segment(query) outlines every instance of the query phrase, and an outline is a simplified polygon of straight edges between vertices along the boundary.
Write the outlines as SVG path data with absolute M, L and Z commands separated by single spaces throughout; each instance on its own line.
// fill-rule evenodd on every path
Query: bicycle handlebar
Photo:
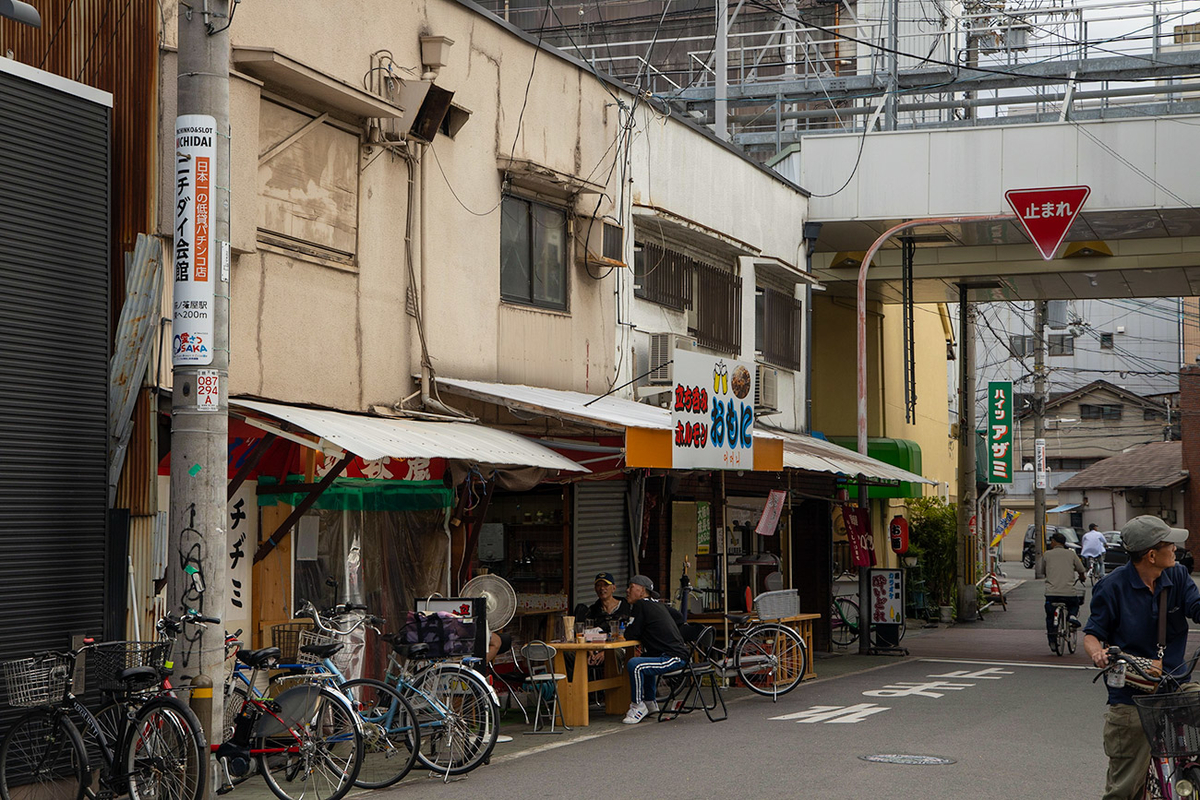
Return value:
M 383 625 L 386 621 L 380 618 L 367 614 L 362 615 L 346 628 L 340 628 L 332 623 L 331 618 L 353 612 L 365 611 L 367 607 L 361 604 L 346 603 L 318 612 L 310 601 L 304 600 L 294 615 L 294 619 L 302 617 L 311 619 L 319 630 L 325 633 L 335 635 L 348 635 L 364 625 L 371 627 L 378 633 L 377 625 Z

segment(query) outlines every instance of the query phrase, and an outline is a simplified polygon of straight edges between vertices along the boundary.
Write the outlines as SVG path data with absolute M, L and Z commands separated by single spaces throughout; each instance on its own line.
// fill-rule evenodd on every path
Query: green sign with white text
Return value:
M 1013 416 L 1012 383 L 1008 381 L 993 381 L 988 384 L 987 405 L 988 483 L 997 484 L 1012 484 L 1013 466 Z

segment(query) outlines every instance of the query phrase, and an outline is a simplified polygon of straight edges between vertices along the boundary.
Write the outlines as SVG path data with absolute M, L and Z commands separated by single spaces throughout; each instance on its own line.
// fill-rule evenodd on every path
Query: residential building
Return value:
M 1176 441 L 1147 443 L 1105 459 L 1077 473 L 1058 485 L 1058 502 L 1062 505 L 1076 507 L 1078 520 L 1072 524 L 1081 532 L 1092 524 L 1097 524 L 1101 530 L 1119 530 L 1128 520 L 1140 515 L 1158 516 L 1174 527 L 1188 528 L 1189 524 L 1186 514 L 1186 496 L 1189 484 L 1189 472 L 1182 467 L 1183 443 Z

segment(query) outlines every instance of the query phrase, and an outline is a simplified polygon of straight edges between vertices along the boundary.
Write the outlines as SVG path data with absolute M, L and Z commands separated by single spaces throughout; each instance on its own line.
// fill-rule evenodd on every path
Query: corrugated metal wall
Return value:
M 626 513 L 626 480 L 576 482 L 574 489 L 573 594 L 570 605 L 595 602 L 594 584 L 596 575 L 601 572 L 612 572 L 620 597 L 629 577 L 629 550 L 628 517 Z
M 107 479 L 109 320 L 110 109 L 88 101 L 0 71 L 0 604 L 11 623 L 0 628 L 0 661 L 26 656 L 35 651 L 67 646 L 73 633 L 105 634 L 104 616 L 113 606 L 105 594 L 107 535 Z
M 40 30 L 5 19 L 0 20 L 0 55 L 11 49 L 15 60 L 114 94 L 111 147 L 112 233 L 108 262 L 112 265 L 112 322 L 114 328 L 125 294 L 122 255 L 133 249 L 138 233 L 152 233 L 157 151 L 157 99 L 159 24 L 158 5 L 154 0 L 39 0 L 35 4 L 43 18 Z M 64 137 L 69 128 L 57 133 Z

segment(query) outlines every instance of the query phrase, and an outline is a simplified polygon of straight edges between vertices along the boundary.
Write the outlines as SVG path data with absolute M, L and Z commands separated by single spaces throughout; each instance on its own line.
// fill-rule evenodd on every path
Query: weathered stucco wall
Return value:
M 413 176 L 418 207 L 413 215 L 412 252 L 432 365 L 438 374 L 586 390 L 606 387 L 615 375 L 615 276 L 590 277 L 568 250 L 568 311 L 555 313 L 500 301 L 500 200 L 504 175 L 497 158 L 513 157 L 601 183 L 607 171 L 599 168 L 618 129 L 610 95 L 594 76 L 544 51 L 458 3 L 368 0 L 331 6 L 318 0 L 263 1 L 241 4 L 231 34 L 234 47 L 267 47 L 345 83 L 361 88 L 374 51 L 389 50 L 398 65 L 420 71 L 419 34 L 434 33 L 455 40 L 436 84 L 455 92 L 454 102 L 472 113 L 454 139 L 438 135 L 433 149 L 413 150 L 420 161 Z M 415 323 L 404 311 L 409 282 L 405 243 L 409 163 L 394 153 L 362 145 L 360 120 L 329 120 L 306 146 L 259 166 L 259 155 L 278 143 L 288 117 L 299 123 L 327 109 L 300 96 L 281 98 L 255 80 L 236 76 L 231 82 L 233 241 L 231 393 L 362 410 L 374 404 L 391 404 L 412 392 L 421 357 Z M 162 135 L 167 153 L 171 148 L 174 114 L 174 53 L 164 50 Z M 596 194 L 564 202 L 573 215 L 590 216 L 597 207 Z M 320 141 L 354 139 L 351 165 Z M 612 214 L 615 174 L 598 212 Z M 170 208 L 165 199 L 160 209 L 159 231 L 169 231 Z M 174 18 L 165 19 L 168 48 L 174 36 Z M 309 249 L 312 239 L 338 253 Z

